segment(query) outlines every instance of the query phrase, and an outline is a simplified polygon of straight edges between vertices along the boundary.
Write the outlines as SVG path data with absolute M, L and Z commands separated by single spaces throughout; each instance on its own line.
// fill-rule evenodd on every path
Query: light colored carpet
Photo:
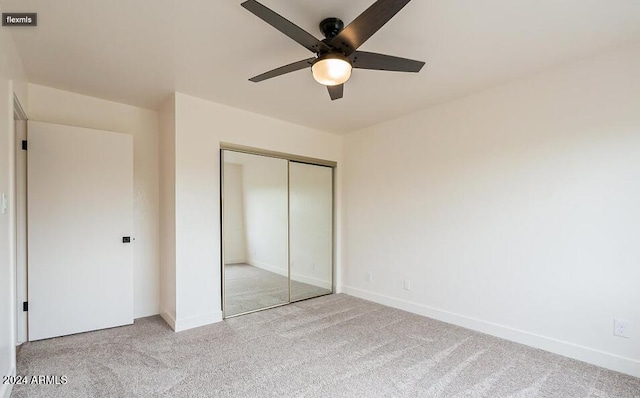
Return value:
M 284 276 L 247 264 L 226 264 L 225 269 L 225 297 L 226 315 L 232 315 L 289 302 L 288 279 Z M 329 289 L 291 280 L 291 300 L 295 301 L 323 295 L 331 293 Z
M 640 380 L 573 360 L 345 295 L 330 295 L 232 319 L 212 325 L 174 334 L 159 317 L 142 318 L 130 326 L 30 343 L 21 349 L 18 359 L 18 373 L 24 375 L 68 375 L 69 383 L 63 386 L 31 385 L 15 387 L 13 397 L 348 397 L 500 397 L 617 398 L 640 397 Z

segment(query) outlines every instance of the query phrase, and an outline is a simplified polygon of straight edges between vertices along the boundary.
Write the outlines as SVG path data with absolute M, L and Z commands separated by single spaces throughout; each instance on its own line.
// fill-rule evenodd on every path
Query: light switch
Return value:
M 0 197 L 1 207 L 1 212 L 2 214 L 6 214 L 7 209 L 8 205 L 8 198 L 7 198 L 5 193 L 2 193 Z

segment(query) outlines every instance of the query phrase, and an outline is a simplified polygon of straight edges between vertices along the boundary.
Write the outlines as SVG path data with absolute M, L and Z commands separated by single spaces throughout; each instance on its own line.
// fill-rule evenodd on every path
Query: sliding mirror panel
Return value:
M 291 301 L 296 301 L 332 293 L 332 259 L 333 181 L 333 170 L 329 167 L 293 162 L 289 163 L 290 249 L 291 287 Z
M 222 154 L 223 158 L 223 176 L 224 290 L 224 312 L 227 317 L 287 303 L 289 302 L 288 237 L 288 160 L 223 150 Z

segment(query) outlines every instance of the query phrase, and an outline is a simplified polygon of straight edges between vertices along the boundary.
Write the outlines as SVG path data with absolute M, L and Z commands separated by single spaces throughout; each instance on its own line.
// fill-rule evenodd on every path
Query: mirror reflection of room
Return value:
M 225 305 L 225 315 L 233 315 L 289 302 L 288 269 L 287 161 L 282 159 L 225 151 L 224 156 L 224 193 Z
M 227 317 L 332 293 L 332 169 L 328 167 L 292 162 L 277 158 L 224 150 L 223 154 L 224 278 L 224 312 Z

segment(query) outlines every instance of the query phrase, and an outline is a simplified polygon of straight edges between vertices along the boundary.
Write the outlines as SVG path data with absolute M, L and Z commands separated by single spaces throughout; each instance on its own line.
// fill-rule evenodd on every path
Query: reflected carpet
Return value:
M 226 287 L 225 294 L 226 315 L 232 315 L 289 302 L 288 279 L 284 276 L 247 264 L 226 264 L 225 270 Z M 292 280 L 291 285 L 291 300 L 295 301 L 332 293 L 328 289 Z

